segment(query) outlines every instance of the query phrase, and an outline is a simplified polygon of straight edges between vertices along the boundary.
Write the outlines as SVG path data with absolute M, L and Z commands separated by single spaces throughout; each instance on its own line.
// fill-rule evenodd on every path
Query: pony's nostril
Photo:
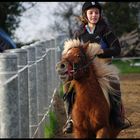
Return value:
M 65 64 L 61 64 L 60 66 L 61 68 L 65 68 Z

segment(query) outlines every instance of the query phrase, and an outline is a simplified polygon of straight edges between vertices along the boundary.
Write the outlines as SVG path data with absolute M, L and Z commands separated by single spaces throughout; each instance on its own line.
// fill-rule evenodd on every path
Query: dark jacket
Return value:
M 97 42 L 95 43 L 100 43 L 102 48 L 104 51 L 104 53 L 99 55 L 97 55 L 101 58 L 109 58 L 113 56 L 114 56 L 114 57 L 119 55 L 121 51 L 121 49 L 120 44 L 118 39 L 110 29 L 108 25 L 107 25 L 103 19 L 101 19 L 97 24 L 94 31 L 94 34 L 89 34 L 86 29 L 85 26 L 86 25 L 81 25 L 78 30 L 77 29 L 74 33 L 74 37 L 75 39 L 79 39 L 85 43 L 86 42 L 90 41 L 92 43 Z

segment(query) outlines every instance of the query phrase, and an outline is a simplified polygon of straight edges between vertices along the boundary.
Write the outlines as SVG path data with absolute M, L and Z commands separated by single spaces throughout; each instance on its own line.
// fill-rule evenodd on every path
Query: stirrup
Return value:
M 130 124 L 125 122 L 122 126 L 121 129 L 123 130 L 129 128 L 131 125 Z
M 73 127 L 73 121 L 72 120 L 68 120 L 64 126 L 62 131 L 63 131 L 64 134 L 71 133 L 72 133 Z
M 126 129 L 132 126 L 131 122 L 128 120 L 126 121 L 128 122 L 118 122 L 116 125 L 116 127 L 122 130 Z
M 124 123 L 121 129 L 124 130 L 122 129 L 126 129 L 132 126 L 131 121 L 130 123 L 130 119 L 129 121 L 126 117 L 125 119 L 127 119 L 127 122 L 124 122 Z

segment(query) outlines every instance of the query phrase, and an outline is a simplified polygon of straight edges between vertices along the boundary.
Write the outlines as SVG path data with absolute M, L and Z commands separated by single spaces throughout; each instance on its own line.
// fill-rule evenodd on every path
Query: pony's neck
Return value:
M 98 89 L 98 91 L 102 92 L 100 85 L 94 72 L 93 71 L 93 70 L 90 66 L 90 69 L 88 73 L 88 76 L 86 75 L 81 78 L 82 79 L 76 80 L 75 81 L 75 87 L 77 91 L 78 94 L 80 90 L 81 93 L 80 94 L 86 91 L 91 91 L 91 95 L 92 94 L 94 94 L 92 92 L 97 90 L 95 89 Z

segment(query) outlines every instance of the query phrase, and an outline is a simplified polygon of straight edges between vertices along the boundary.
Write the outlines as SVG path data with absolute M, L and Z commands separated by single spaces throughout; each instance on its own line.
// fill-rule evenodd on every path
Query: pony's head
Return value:
M 63 81 L 69 81 L 74 79 L 77 80 L 81 78 L 82 78 L 83 75 L 88 74 L 87 70 L 88 72 L 89 67 L 92 63 L 93 58 L 97 51 L 95 51 L 91 50 L 94 48 L 94 49 L 98 47 L 99 48 L 101 48 L 97 44 L 95 45 L 96 47 L 90 47 L 91 43 L 90 45 L 89 42 L 85 43 L 81 43 L 79 40 L 73 39 L 74 40 L 69 40 L 64 43 L 64 49 L 62 53 L 62 57 L 60 62 L 58 64 L 57 62 L 56 69 L 57 71 L 60 76 L 61 79 L 63 79 Z M 100 50 L 98 49 L 96 49 L 96 50 Z

